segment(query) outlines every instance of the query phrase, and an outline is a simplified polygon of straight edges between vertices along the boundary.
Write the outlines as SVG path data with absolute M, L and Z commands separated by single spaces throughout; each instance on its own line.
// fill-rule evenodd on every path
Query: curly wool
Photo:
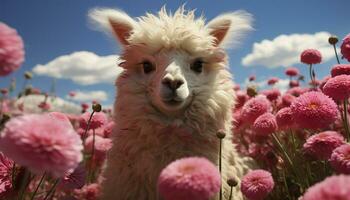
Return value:
M 263 95 L 259 95 L 247 101 L 242 108 L 241 115 L 242 120 L 243 120 L 247 123 L 252 123 L 261 115 L 271 110 L 271 104 L 268 99 L 264 96 Z
M 21 66 L 24 61 L 24 45 L 22 39 L 18 34 L 16 30 L 10 27 L 5 24 L 0 22 L 0 76 L 5 76 L 15 71 Z
M 32 172 L 40 174 L 46 172 L 57 177 L 62 177 L 67 171 L 74 170 L 82 159 L 82 142 L 79 136 L 74 130 L 71 124 L 52 115 L 46 115 L 31 114 L 13 118 L 8 122 L 7 122 L 1 134 L 0 141 L 0 151 L 20 165 L 28 167 Z
M 317 64 L 321 62 L 322 60 L 322 56 L 321 54 L 318 50 L 314 49 L 308 49 L 306 50 L 301 53 L 300 60 L 302 63 L 309 64 Z
M 256 135 L 261 136 L 267 136 L 276 131 L 277 129 L 277 124 L 275 116 L 271 113 L 265 113 L 257 118 L 254 123 L 253 125 L 253 129 Z
M 304 152 L 311 156 L 320 160 L 328 160 L 330 157 L 334 149 L 344 144 L 345 142 L 344 137 L 340 134 L 334 131 L 326 131 L 319 133 L 308 138 L 304 144 L 303 147 Z
M 332 99 L 320 92 L 311 91 L 303 94 L 294 100 L 290 107 L 293 113 L 293 117 L 295 122 L 298 127 L 302 128 L 313 129 L 324 128 L 328 126 L 334 122 L 338 117 L 338 112 L 337 105 Z
M 334 150 L 331 155 L 330 160 L 329 160 L 332 167 L 335 171 L 339 173 L 350 174 L 350 144 L 345 144 L 340 146 L 335 149 Z
M 342 101 L 348 99 L 350 96 L 350 75 L 339 75 L 329 79 L 323 87 L 323 93 L 329 96 L 335 100 L 336 101 Z
M 344 175 L 341 175 L 337 176 L 332 176 L 327 178 L 321 182 L 314 185 L 308 189 L 304 195 L 301 200 L 349 200 L 350 194 L 350 176 Z
M 348 34 L 343 40 L 343 42 L 341 46 L 341 52 L 343 56 L 343 58 L 347 59 L 350 63 L 350 34 Z
M 177 160 L 171 163 L 165 168 L 162 171 L 159 177 L 158 182 L 158 188 L 160 193 L 164 198 L 166 200 L 205 200 L 210 198 L 214 196 L 220 189 L 221 181 L 220 174 L 217 168 L 211 162 L 204 158 L 196 157 L 190 157 Z
M 241 190 L 244 195 L 245 196 L 250 200 L 262 200 L 273 190 L 274 186 L 274 181 L 272 176 L 270 172 L 263 170 L 253 170 L 244 176 L 241 182 Z

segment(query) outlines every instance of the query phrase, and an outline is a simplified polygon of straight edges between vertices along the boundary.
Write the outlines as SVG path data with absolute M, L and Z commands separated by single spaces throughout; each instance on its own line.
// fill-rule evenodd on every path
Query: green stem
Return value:
M 222 177 L 221 171 L 222 169 L 222 139 L 220 139 L 219 146 L 219 169 L 221 177 Z M 219 199 L 222 200 L 222 185 L 221 183 L 220 190 L 220 195 Z
M 350 133 L 348 119 L 348 104 L 347 106 L 348 102 L 346 98 L 343 102 L 343 106 L 344 118 L 344 125 L 347 135 L 348 143 L 350 140 Z
M 87 131 L 89 130 L 91 122 L 91 120 L 95 111 L 93 111 L 90 116 L 88 122 L 88 123 L 83 136 L 83 143 L 85 143 L 85 140 L 87 135 Z
M 282 174 L 283 172 L 283 179 L 286 191 L 289 199 L 292 199 L 290 194 L 289 189 L 287 182 L 285 171 L 283 170 Z
M 232 185 L 230 188 L 230 192 L 229 199 L 227 200 L 232 200 L 233 189 Z
M 40 186 L 44 180 L 46 173 L 44 173 L 41 178 L 34 192 L 31 197 L 31 200 L 33 200 Z
M 57 179 L 54 183 L 50 190 L 49 191 L 46 195 L 44 199 L 45 200 L 47 200 L 50 196 L 51 194 L 55 189 L 59 181 L 59 179 Z
M 27 186 L 30 180 L 30 176 L 31 176 L 29 171 L 26 168 L 25 170 L 23 180 L 21 184 L 20 183 L 19 195 L 18 197 L 20 197 L 17 199 L 21 200 L 23 199 Z
M 15 185 L 15 180 L 16 166 L 15 162 L 13 162 L 12 170 L 11 171 L 12 185 Z
M 90 166 L 88 175 L 90 183 L 91 182 L 93 182 L 93 168 L 94 160 L 95 144 L 95 129 L 93 129 L 93 134 L 92 149 L 91 155 Z
M 336 56 L 337 62 L 339 65 L 340 63 L 338 55 L 335 44 L 333 44 L 334 51 Z

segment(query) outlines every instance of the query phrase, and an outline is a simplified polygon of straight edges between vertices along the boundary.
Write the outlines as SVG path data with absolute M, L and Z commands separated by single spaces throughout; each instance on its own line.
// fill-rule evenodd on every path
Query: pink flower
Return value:
M 46 115 L 31 114 L 13 118 L 8 122 L 7 122 L 1 134 L 0 141 L 0 151 L 12 159 L 19 164 L 27 167 L 32 171 L 36 173 L 42 173 L 47 172 L 57 177 L 63 176 L 67 171 L 75 169 L 80 161 L 82 160 L 82 142 L 79 136 L 74 130 L 71 124 L 65 121 L 60 120 L 53 115 L 44 114 Z
M 309 64 L 316 64 L 321 62 L 322 60 L 322 56 L 320 52 L 318 50 L 314 49 L 306 49 L 308 50 L 304 50 L 301 54 L 300 60 L 302 63 Z
M 90 124 L 89 129 L 96 129 L 101 127 L 106 124 L 107 120 L 107 118 L 105 114 L 101 112 L 95 112 L 92 117 L 91 120 Z M 91 114 L 88 112 L 86 112 L 82 114 L 79 121 L 80 123 L 80 127 L 85 130 L 87 128 L 89 119 Z
M 272 176 L 270 172 L 263 170 L 254 170 L 249 172 L 242 178 L 241 185 L 241 190 L 244 196 L 248 198 L 250 200 L 262 200 L 273 190 L 274 186 L 274 181 Z
M 86 173 L 86 171 L 83 164 L 81 164 L 72 172 L 66 172 L 64 177 L 62 177 L 59 181 L 58 187 L 62 189 L 67 190 L 79 189 L 83 187 L 85 183 Z
M 76 92 L 74 91 L 70 91 L 69 94 L 70 97 L 72 97 L 76 96 Z
M 342 101 L 349 98 L 350 96 L 350 75 L 339 75 L 329 79 L 326 83 L 323 88 L 323 93 L 329 96 L 335 100 L 336 101 Z
M 250 77 L 249 75 L 249 81 L 253 81 L 256 80 L 256 76 L 255 75 L 251 75 Z
M 96 135 L 95 136 L 94 154 L 94 158 L 96 162 L 99 162 L 104 160 L 107 152 L 112 146 L 112 140 L 108 138 L 104 138 L 100 136 Z M 91 135 L 85 139 L 85 150 L 89 153 L 93 152 L 92 151 L 93 143 L 93 135 Z
M 3 155 L 4 154 L 0 152 L 0 197 L 10 190 L 12 187 L 12 175 L 13 161 Z
M 279 90 L 274 88 L 275 89 L 272 89 L 261 91 L 261 95 L 262 94 L 266 96 L 268 100 L 272 101 L 277 100 L 278 97 L 282 95 L 281 94 Z
M 336 103 L 332 99 L 320 92 L 316 92 L 312 91 L 313 92 L 308 92 L 303 94 L 294 100 L 290 107 L 292 111 L 294 120 L 296 124 L 301 128 L 316 129 L 320 128 L 324 128 L 335 122 L 338 116 L 338 111 Z
M 211 162 L 204 158 L 194 157 L 190 157 L 188 158 L 183 158 L 175 161 L 171 163 L 165 168 L 161 171 L 158 181 L 158 189 L 162 197 L 166 200 L 204 200 L 212 198 L 220 189 L 221 181 L 220 174 L 218 170 Z
M 307 89 L 299 87 L 294 87 L 290 89 L 285 93 L 289 94 L 294 95 L 292 96 L 298 97 L 302 94 L 303 94 L 308 91 L 307 90 Z
M 104 137 L 109 138 L 111 135 L 115 126 L 115 123 L 112 121 L 108 123 L 106 124 L 108 125 L 104 126 L 104 130 L 103 134 L 104 132 Z
M 5 24 L 0 22 L 0 76 L 5 76 L 11 73 L 16 70 L 21 66 L 24 61 L 24 45 L 21 37 L 18 35 L 16 30 L 10 27 Z
M 341 46 L 341 52 L 343 56 L 343 58 L 347 59 L 350 63 L 350 34 L 348 34 L 343 40 L 343 42 Z
M 294 67 L 289 67 L 285 70 L 285 74 L 288 76 L 292 76 L 291 77 L 299 75 L 300 73 L 298 69 Z
M 82 103 L 81 106 L 84 113 L 89 107 L 89 104 L 86 103 Z
M 324 87 L 324 86 L 326 83 L 331 77 L 332 76 L 327 76 L 323 78 L 321 82 L 319 87 L 321 90 L 322 92 Z
M 0 91 L 2 95 L 7 95 L 8 93 L 8 89 L 6 88 L 1 88 Z
M 342 135 L 334 131 L 325 131 L 320 133 L 313 135 L 307 139 L 303 146 L 303 150 L 309 155 L 320 160 L 328 160 L 330 157 L 334 149 L 340 146 L 345 143 L 344 138 Z
M 349 200 L 350 194 L 350 176 L 342 175 L 338 175 L 340 176 L 332 176 L 327 178 L 321 182 L 314 185 L 308 189 L 304 195 L 301 200 Z
M 285 107 L 289 107 L 291 104 L 296 98 L 296 97 L 290 94 L 287 93 L 283 95 L 282 98 L 282 105 Z
M 336 148 L 332 153 L 329 161 L 334 170 L 339 173 L 350 174 L 350 144 L 345 144 Z
M 37 95 L 41 94 L 41 90 L 38 88 L 32 88 L 31 93 Z
M 43 110 L 47 111 L 48 110 L 51 108 L 50 104 L 44 101 L 45 102 L 42 102 L 37 106 Z
M 242 120 L 246 122 L 247 123 L 253 123 L 256 119 L 256 118 L 265 113 L 271 110 L 271 105 L 267 98 L 266 97 L 262 95 L 259 95 L 253 98 L 252 98 L 246 102 L 242 108 L 241 115 Z
M 93 183 L 89 185 L 85 185 L 83 188 L 79 189 L 76 189 L 74 192 L 74 197 L 80 200 L 98 200 L 99 194 L 100 196 L 101 187 L 100 185 L 96 183 Z
M 291 88 L 295 87 L 299 87 L 300 86 L 299 81 L 295 80 L 291 80 L 289 83 L 289 85 Z
M 337 64 L 333 66 L 331 70 L 331 74 L 333 78 L 334 77 L 336 76 L 345 74 L 346 75 L 350 75 L 350 64 Z
M 276 115 L 276 121 L 279 129 L 282 130 L 284 130 L 295 127 L 294 126 L 293 115 L 292 110 L 288 107 L 286 107 L 279 110 Z
M 270 113 L 265 113 L 257 118 L 254 123 L 253 125 L 253 129 L 256 135 L 261 136 L 267 136 L 276 131 L 277 129 L 277 124 L 276 119 L 274 115 Z
M 275 77 L 270 77 L 272 78 L 268 79 L 267 83 L 269 84 L 267 85 L 272 85 L 276 84 L 279 80 L 279 78 Z

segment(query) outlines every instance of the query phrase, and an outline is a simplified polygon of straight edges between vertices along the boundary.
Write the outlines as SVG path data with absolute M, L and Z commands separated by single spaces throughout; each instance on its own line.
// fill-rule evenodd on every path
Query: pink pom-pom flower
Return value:
M 292 76 L 290 77 L 297 76 L 300 74 L 300 73 L 298 69 L 294 67 L 289 67 L 285 70 L 285 74 L 288 76 Z
M 271 104 L 268 99 L 264 96 L 263 95 L 259 95 L 253 98 L 252 98 L 246 102 L 242 108 L 241 113 L 241 119 L 247 123 L 253 123 L 256 119 L 256 118 L 265 113 L 271 110 Z
M 220 174 L 218 170 L 211 162 L 204 158 L 194 157 L 190 157 L 177 160 L 171 163 L 165 168 L 161 171 L 158 181 L 158 189 L 162 197 L 166 200 L 207 200 L 213 197 L 220 189 L 221 181 Z
M 338 65 L 334 65 L 331 70 L 331 74 L 333 78 L 334 77 L 340 75 L 350 75 L 350 64 L 336 64 Z
M 257 118 L 254 123 L 253 125 L 253 129 L 256 135 L 261 136 L 267 136 L 276 131 L 277 129 L 277 124 L 276 119 L 274 115 L 270 113 L 265 113 Z
M 5 24 L 0 22 L 0 76 L 5 76 L 15 71 L 21 66 L 24 61 L 24 45 L 21 37 L 18 35 L 16 30 L 10 27 Z
M 336 101 L 342 101 L 348 99 L 350 96 L 350 75 L 339 75 L 329 79 L 323 87 L 323 93 L 329 96 Z
M 277 100 L 280 95 L 281 97 L 281 94 L 279 90 L 275 88 L 271 89 L 269 89 L 267 90 L 261 91 L 261 95 L 262 94 L 266 96 L 268 100 L 273 101 Z
M 28 167 L 32 172 L 41 174 L 45 172 L 57 177 L 63 176 L 67 171 L 74 170 L 82 159 L 82 142 L 78 134 L 76 133 L 71 124 L 52 115 L 45 114 L 45 115 L 31 114 L 13 118 L 7 123 L 1 133 L 0 142 L 0 151 L 20 165 Z
M 348 34 L 343 40 L 343 42 L 341 46 L 341 52 L 343 56 L 343 58 L 347 59 L 350 63 L 350 34 Z
M 0 152 L 0 198 L 5 194 L 10 191 L 10 190 L 12 187 L 12 174 L 13 166 L 14 162 L 8 158 L 4 156 L 4 154 Z
M 300 60 L 302 63 L 309 64 L 317 64 L 321 62 L 322 60 L 322 56 L 320 52 L 318 50 L 314 49 L 308 49 L 304 51 L 301 54 Z
M 254 170 L 249 172 L 242 178 L 241 185 L 241 190 L 244 196 L 248 198 L 250 200 L 262 200 L 273 190 L 274 186 L 274 181 L 272 176 L 270 172 L 263 170 Z
M 339 173 L 350 174 L 350 144 L 345 144 L 340 146 L 335 149 L 334 150 L 331 155 L 330 160 L 329 160 L 332 167 L 335 171 Z
M 273 77 L 269 78 L 267 82 L 269 84 L 267 85 L 272 85 L 276 84 L 279 80 L 280 79 L 276 77 Z
M 107 118 L 105 114 L 101 112 L 95 112 L 92 117 L 90 123 L 89 127 L 88 127 L 88 123 L 90 118 L 91 113 L 87 112 L 86 112 L 82 114 L 79 120 L 80 124 L 80 128 L 85 129 L 89 128 L 90 129 L 96 129 L 101 127 L 107 123 Z
M 284 130 L 289 129 L 294 127 L 293 113 L 289 107 L 286 107 L 279 110 L 276 115 L 276 120 L 278 127 L 279 130 Z

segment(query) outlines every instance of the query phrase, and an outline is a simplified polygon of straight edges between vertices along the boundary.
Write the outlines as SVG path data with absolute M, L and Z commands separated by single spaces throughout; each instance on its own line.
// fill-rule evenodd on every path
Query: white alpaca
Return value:
M 156 15 L 150 14 L 134 19 L 120 10 L 104 9 L 98 9 L 91 12 L 90 16 L 99 24 L 110 30 L 121 43 L 123 50 L 121 57 L 124 61 L 119 65 L 125 69 L 116 81 L 117 93 L 115 104 L 115 115 L 116 127 L 114 131 L 114 145 L 109 154 L 102 185 L 103 191 L 102 200 L 152 200 L 161 199 L 157 192 L 157 181 L 160 171 L 169 163 L 180 158 L 192 156 L 198 156 L 205 157 L 214 163 L 218 164 L 219 141 L 216 136 L 216 132 L 220 129 L 226 130 L 227 135 L 223 143 L 223 175 L 222 175 L 224 198 L 228 200 L 229 186 L 225 183 L 228 177 L 233 176 L 239 179 L 248 169 L 246 160 L 237 154 L 231 142 L 231 109 L 235 101 L 232 78 L 228 70 L 227 56 L 222 48 L 230 43 L 238 41 L 240 36 L 246 31 L 251 30 L 251 17 L 248 13 L 241 11 L 221 15 L 206 24 L 203 17 L 195 18 L 194 11 L 185 11 L 182 6 L 173 14 L 169 14 L 164 8 Z M 234 189 L 234 200 L 239 200 L 243 199 L 239 186 Z

